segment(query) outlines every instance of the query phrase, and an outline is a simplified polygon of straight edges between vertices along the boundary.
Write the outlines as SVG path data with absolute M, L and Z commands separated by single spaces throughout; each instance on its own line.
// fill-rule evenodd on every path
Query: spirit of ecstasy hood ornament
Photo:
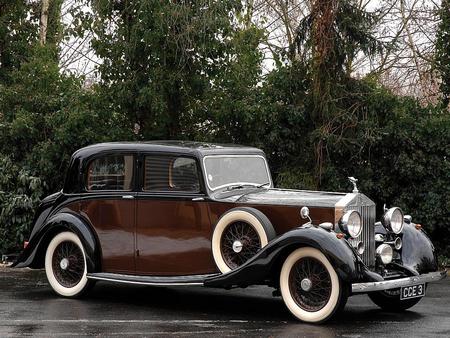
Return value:
M 358 179 L 357 179 L 353 177 L 348 177 L 349 181 L 353 184 L 353 188 L 354 188 L 352 192 L 354 193 L 358 193 L 359 191 L 357 187 L 357 185 Z

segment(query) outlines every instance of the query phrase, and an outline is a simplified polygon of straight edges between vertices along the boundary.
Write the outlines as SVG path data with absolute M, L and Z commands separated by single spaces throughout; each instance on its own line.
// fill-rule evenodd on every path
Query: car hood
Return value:
M 345 193 L 327 192 L 300 190 L 278 189 L 269 189 L 263 188 L 259 189 L 255 188 L 250 188 L 243 190 L 236 190 L 225 192 L 221 192 L 214 195 L 214 199 L 222 201 L 235 202 L 253 204 L 289 205 L 296 206 L 334 207 L 335 207 L 338 202 L 344 199 L 348 195 Z

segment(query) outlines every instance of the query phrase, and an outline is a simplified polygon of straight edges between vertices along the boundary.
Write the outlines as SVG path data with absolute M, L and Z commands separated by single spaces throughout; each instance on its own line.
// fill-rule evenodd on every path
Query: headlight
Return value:
M 353 210 L 349 210 L 351 211 L 348 211 L 344 214 L 339 222 L 339 225 L 342 231 L 353 238 L 354 238 L 358 237 L 361 233 L 362 229 L 362 224 L 361 217 L 358 211 Z
M 388 230 L 393 232 L 397 234 L 401 233 L 403 229 L 403 213 L 400 208 L 397 207 L 393 207 L 386 211 L 382 218 L 382 223 L 384 227 Z
M 391 246 L 387 244 L 382 244 L 378 246 L 376 250 L 376 254 L 381 260 L 384 265 L 388 264 L 392 261 L 393 255 L 393 250 Z

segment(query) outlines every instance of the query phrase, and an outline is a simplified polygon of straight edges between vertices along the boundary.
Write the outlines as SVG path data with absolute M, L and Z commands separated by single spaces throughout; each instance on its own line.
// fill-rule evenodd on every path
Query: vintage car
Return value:
M 348 296 L 365 292 L 381 308 L 397 311 L 413 307 L 425 294 L 427 284 L 445 278 L 445 271 L 439 271 L 433 246 L 423 229 L 397 207 L 386 208 L 380 222 L 376 222 L 376 205 L 367 197 L 357 191 L 356 180 L 352 178 L 353 193 L 343 193 L 280 189 L 274 187 L 264 152 L 252 147 L 177 141 L 135 143 L 103 143 L 82 148 L 73 154 L 62 191 L 47 197 L 40 204 L 31 234 L 23 252 L 15 263 L 16 267 L 44 268 L 50 285 L 57 294 L 66 297 L 82 296 L 96 281 L 162 286 L 181 285 L 201 285 L 205 287 L 226 289 L 256 285 L 273 286 L 275 296 L 281 295 L 288 309 L 300 320 L 315 323 L 325 321 L 345 306 Z

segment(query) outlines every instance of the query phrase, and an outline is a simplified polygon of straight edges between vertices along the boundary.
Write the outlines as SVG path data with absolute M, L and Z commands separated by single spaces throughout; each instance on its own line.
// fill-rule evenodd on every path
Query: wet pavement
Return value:
M 191 336 L 235 336 L 240 335 L 270 337 L 369 337 L 373 336 L 394 337 L 402 336 L 419 337 L 450 337 L 450 278 L 429 286 L 426 297 L 409 311 L 398 314 L 382 312 L 364 295 L 351 297 L 343 313 L 327 324 L 311 325 L 300 323 L 291 316 L 281 299 L 272 297 L 272 289 L 264 287 L 252 287 L 227 291 L 194 287 L 174 288 L 118 285 L 99 282 L 87 297 L 77 300 L 58 298 L 51 290 L 47 283 L 44 272 L 25 269 L 12 269 L 0 267 L 0 337 L 42 336 L 46 337 L 83 336 L 164 336 L 168 335 Z

